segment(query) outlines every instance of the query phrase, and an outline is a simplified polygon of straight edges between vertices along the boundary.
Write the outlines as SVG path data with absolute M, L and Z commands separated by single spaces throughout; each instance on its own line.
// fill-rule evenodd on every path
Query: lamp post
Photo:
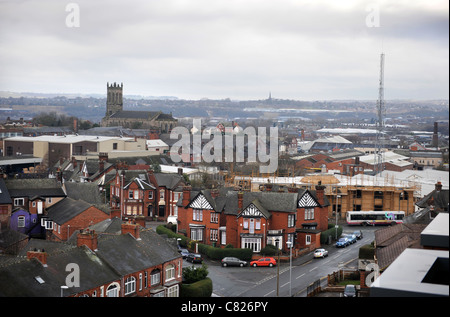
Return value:
M 292 268 L 292 244 L 294 244 L 290 241 L 285 242 L 290 250 L 290 270 L 289 268 L 290 276 L 290 283 L 289 281 L 290 286 L 289 293 L 289 297 L 291 297 L 292 289 L 292 276 L 291 272 Z
M 280 258 L 280 252 L 279 245 L 279 241 L 278 237 L 275 241 L 276 243 L 278 256 L 277 271 L 277 297 L 279 297 L 279 274 Z
M 337 232 L 338 226 L 338 197 L 339 199 L 340 195 L 338 195 L 338 187 L 336 187 L 336 207 L 335 214 L 336 212 L 335 216 L 336 220 L 334 221 L 336 221 L 335 226 L 335 240 L 337 240 L 338 236 Z

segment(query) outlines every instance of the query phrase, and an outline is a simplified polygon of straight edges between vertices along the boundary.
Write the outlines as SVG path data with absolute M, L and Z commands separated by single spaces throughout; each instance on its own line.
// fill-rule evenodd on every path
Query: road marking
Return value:
M 300 278 L 306 274 L 307 273 L 304 273 L 302 274 L 296 278 L 296 279 Z
M 331 261 L 331 259 L 328 260 L 324 262 L 323 263 L 323 264 L 327 263 Z
M 283 287 L 291 283 L 289 282 L 288 282 L 284 284 L 280 287 Z
M 264 295 L 265 298 L 267 296 L 274 292 L 276 291 L 274 290 L 272 290 L 272 291 Z
M 315 267 L 308 272 L 311 272 L 319 267 Z

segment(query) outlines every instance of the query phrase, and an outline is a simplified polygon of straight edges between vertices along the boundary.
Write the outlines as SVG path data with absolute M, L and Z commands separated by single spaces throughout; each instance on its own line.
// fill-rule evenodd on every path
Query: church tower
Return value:
M 106 117 L 110 117 L 113 114 L 119 111 L 123 111 L 123 83 L 120 84 L 122 85 L 116 84 L 114 81 L 114 84 L 109 85 L 109 83 L 107 83 L 107 98 L 106 113 Z

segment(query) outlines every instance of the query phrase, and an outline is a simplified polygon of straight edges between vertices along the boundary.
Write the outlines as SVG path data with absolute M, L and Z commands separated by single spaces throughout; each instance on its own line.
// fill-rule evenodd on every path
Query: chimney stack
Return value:
M 27 254 L 27 259 L 30 259 L 35 258 L 45 267 L 47 267 L 47 253 L 43 250 L 45 249 L 39 250 L 34 249 L 36 250 L 32 251 L 28 251 Z
M 77 247 L 79 247 L 83 245 L 86 245 L 90 250 L 95 251 L 98 249 L 98 234 L 96 234 L 94 230 L 91 230 L 87 229 L 85 230 L 80 230 L 80 231 L 77 235 Z
M 323 206 L 325 205 L 324 196 L 324 191 L 326 187 L 321 184 L 321 180 L 320 182 L 319 180 L 318 185 L 315 186 L 316 192 L 316 196 L 320 205 Z
M 136 240 L 140 240 L 140 236 L 139 225 L 135 223 L 134 223 L 130 220 L 126 221 L 128 222 L 122 223 L 121 228 L 122 234 L 131 234 Z
M 242 211 L 243 207 L 243 199 L 244 193 L 241 191 L 239 191 L 238 194 L 238 210 L 239 212 Z
M 184 186 L 183 189 L 182 205 L 185 207 L 189 204 L 191 197 L 190 199 L 191 193 L 191 186 Z

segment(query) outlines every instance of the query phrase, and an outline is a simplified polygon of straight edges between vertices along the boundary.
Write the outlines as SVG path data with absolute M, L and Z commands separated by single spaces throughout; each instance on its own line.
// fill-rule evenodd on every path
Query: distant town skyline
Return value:
M 408 99 L 424 100 L 449 98 L 449 3 L 442 0 L 393 1 L 381 0 L 234 0 L 96 1 L 83 0 L 71 2 L 53 0 L 29 1 L 0 1 L 0 91 L 75 94 L 95 94 L 106 95 L 106 82 L 124 83 L 124 95 L 161 96 L 173 96 L 182 99 L 213 99 L 254 100 L 267 98 L 305 100 L 376 100 L 378 96 L 379 62 L 381 53 L 385 52 L 385 100 Z

